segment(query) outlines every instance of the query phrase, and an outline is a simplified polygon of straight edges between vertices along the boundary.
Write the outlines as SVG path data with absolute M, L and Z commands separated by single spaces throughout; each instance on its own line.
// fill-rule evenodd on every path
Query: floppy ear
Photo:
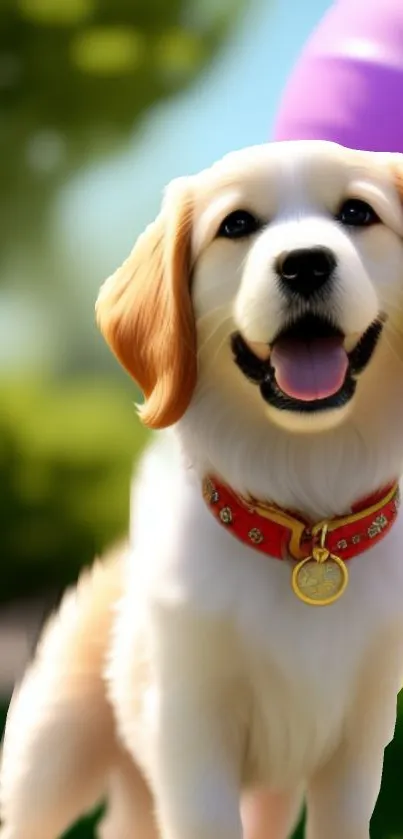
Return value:
M 190 242 L 192 218 L 192 207 L 188 179 L 175 180 L 168 188 L 160 214 L 139 238 L 127 260 L 101 287 L 96 306 L 97 323 L 107 342 L 119 360 L 138 384 L 146 398 L 139 411 L 143 424 L 155 429 L 169 426 L 179 420 L 188 406 L 196 383 L 197 369 L 196 331 L 190 292 Z

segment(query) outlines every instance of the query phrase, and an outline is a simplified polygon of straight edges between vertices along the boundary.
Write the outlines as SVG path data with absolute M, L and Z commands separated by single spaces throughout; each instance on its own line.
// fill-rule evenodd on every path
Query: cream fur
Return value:
M 272 560 L 238 542 L 215 522 L 202 500 L 200 485 L 205 472 L 216 472 L 235 489 L 308 514 L 317 520 L 347 512 L 353 502 L 403 473 L 403 417 L 403 214 L 392 170 L 400 158 L 351 151 L 326 143 L 287 143 L 236 152 L 206 172 L 187 180 L 187 195 L 193 195 L 192 260 L 192 297 L 198 340 L 198 380 L 187 410 L 172 429 L 161 433 L 146 452 L 133 485 L 130 546 L 119 559 L 97 567 L 66 601 L 46 633 L 33 665 L 12 701 L 6 733 L 1 777 L 2 839 L 55 839 L 67 824 L 110 789 L 110 813 L 101 829 L 102 839 L 155 836 L 149 784 L 163 839 L 242 839 L 286 839 L 297 817 L 303 792 L 308 802 L 307 839 L 369 839 L 369 822 L 379 790 L 384 749 L 394 734 L 397 695 L 403 672 L 403 518 L 378 546 L 349 562 L 350 583 L 343 597 L 334 605 L 317 610 L 298 601 L 290 588 L 291 561 Z M 270 341 L 287 313 L 271 267 L 280 250 L 321 243 L 335 250 L 339 261 L 338 280 L 329 303 L 352 345 L 380 310 L 388 315 L 388 324 L 372 362 L 359 381 L 356 395 L 347 409 L 297 419 L 270 409 L 234 365 L 227 339 L 237 326 L 250 341 Z M 347 193 L 371 200 L 384 224 L 353 235 L 335 223 L 331 215 Z M 251 241 L 229 242 L 213 238 L 221 217 L 241 205 L 272 222 Z

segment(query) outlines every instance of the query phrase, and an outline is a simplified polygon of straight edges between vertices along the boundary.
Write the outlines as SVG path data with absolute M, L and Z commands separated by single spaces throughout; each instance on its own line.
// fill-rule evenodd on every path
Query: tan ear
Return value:
M 170 184 L 160 214 L 139 238 L 127 260 L 102 286 L 96 305 L 97 322 L 107 342 L 119 360 L 138 384 L 146 399 L 140 410 L 140 416 L 144 424 L 151 428 L 164 428 L 180 419 L 188 406 L 196 383 L 197 367 L 196 331 L 190 293 L 190 242 L 192 218 L 192 207 L 187 179 L 179 179 Z

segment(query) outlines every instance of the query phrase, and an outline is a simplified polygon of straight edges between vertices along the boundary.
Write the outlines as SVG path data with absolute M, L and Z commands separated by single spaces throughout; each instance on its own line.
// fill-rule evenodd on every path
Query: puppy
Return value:
M 39 647 L 36 659 L 12 702 L 6 730 L 1 780 L 3 839 L 54 839 L 78 816 L 108 792 L 109 810 L 99 832 L 103 839 L 155 836 L 169 839 L 287 839 L 306 796 L 308 839 L 369 839 L 369 824 L 380 786 L 384 751 L 394 732 L 396 704 L 403 668 L 403 524 L 398 515 L 398 484 L 403 464 L 403 249 L 402 162 L 399 156 L 359 152 L 321 141 L 262 145 L 234 153 L 201 174 L 175 181 L 167 190 L 160 215 L 140 238 L 126 262 L 102 287 L 97 304 L 98 324 L 113 352 L 145 393 L 140 419 L 152 429 L 164 429 L 145 454 L 133 487 L 129 547 L 109 563 L 98 565 L 63 605 Z

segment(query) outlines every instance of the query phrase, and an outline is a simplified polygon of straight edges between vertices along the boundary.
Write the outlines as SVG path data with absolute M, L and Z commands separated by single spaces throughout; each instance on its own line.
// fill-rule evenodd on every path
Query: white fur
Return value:
M 368 839 L 370 818 L 379 792 L 384 748 L 393 736 L 397 696 L 403 672 L 403 518 L 378 546 L 349 562 L 350 583 L 343 597 L 331 606 L 315 609 L 297 600 L 290 587 L 292 560 L 280 562 L 243 545 L 215 522 L 201 496 L 201 480 L 207 472 L 217 473 L 235 489 L 305 513 L 316 520 L 348 512 L 353 502 L 403 473 L 403 308 L 403 214 L 386 156 L 349 151 L 328 143 L 288 143 L 237 152 L 190 181 L 195 196 L 193 298 L 198 327 L 199 378 L 190 407 L 175 429 L 162 433 L 145 454 L 133 487 L 130 549 L 108 652 L 105 679 L 120 741 L 151 786 L 163 839 L 240 839 L 242 832 L 241 814 L 247 839 L 285 839 L 297 815 L 303 789 L 308 801 L 307 839 Z M 256 387 L 245 380 L 233 363 L 227 338 L 237 326 L 250 341 L 269 341 L 289 315 L 272 270 L 273 260 L 283 250 L 310 244 L 331 246 L 339 260 L 338 279 L 328 305 L 352 344 L 380 310 L 390 316 L 384 336 L 351 404 L 344 410 L 295 419 L 266 407 Z M 37 839 L 23 810 L 29 795 L 13 769 L 14 755 L 27 756 L 32 773 L 36 771 L 34 756 L 23 744 L 40 739 L 35 709 L 22 721 L 18 711 L 49 683 L 41 669 L 52 668 L 52 655 L 37 668 L 35 687 L 28 679 L 12 708 L 2 774 L 5 827 L 0 839 Z M 385 224 L 364 232 L 349 233 L 331 219 L 342 199 L 350 194 L 370 200 Z M 213 239 L 221 218 L 240 205 L 272 223 L 249 241 L 233 242 Z M 114 839 L 127 839 L 134 816 L 128 815 L 125 827 L 109 828 Z M 56 839 L 43 805 L 41 839 Z

